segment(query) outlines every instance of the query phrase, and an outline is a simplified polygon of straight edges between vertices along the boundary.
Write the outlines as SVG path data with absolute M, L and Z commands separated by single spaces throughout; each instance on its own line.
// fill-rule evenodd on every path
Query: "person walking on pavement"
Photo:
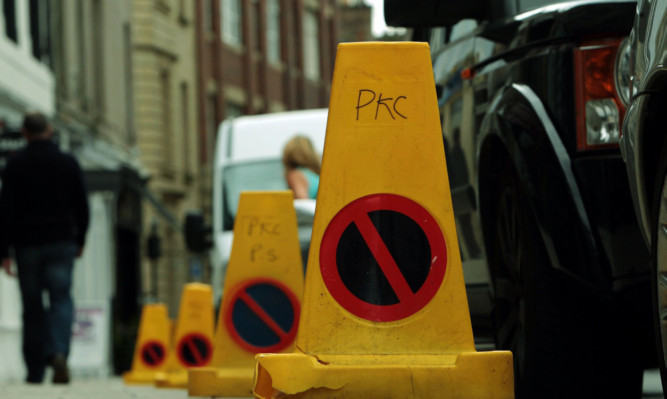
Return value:
M 0 204 L 0 258 L 4 269 L 10 276 L 15 274 L 11 267 L 10 250 L 13 250 L 23 306 L 22 352 L 27 368 L 27 383 L 39 383 L 43 381 L 47 364 L 54 368 L 53 383 L 69 383 L 69 371 L 67 366 L 74 309 L 71 291 L 74 260 L 82 254 L 89 222 L 89 211 L 82 171 L 75 158 L 60 151 L 56 144 L 51 141 L 53 131 L 45 116 L 39 113 L 25 115 L 22 133 L 28 143 L 27 147 L 14 155 L 7 163 L 1 179 Z M 43 289 L 49 294 L 49 309 L 45 309 L 42 299 Z

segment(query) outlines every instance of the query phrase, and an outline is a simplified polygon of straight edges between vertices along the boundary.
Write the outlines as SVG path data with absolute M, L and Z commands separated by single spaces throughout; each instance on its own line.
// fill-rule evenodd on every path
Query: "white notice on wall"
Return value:
M 109 316 L 109 306 L 106 302 L 90 303 L 76 303 L 75 318 L 72 330 L 71 352 L 69 359 L 69 364 L 73 374 L 103 376 L 108 375 L 110 368 L 110 339 Z

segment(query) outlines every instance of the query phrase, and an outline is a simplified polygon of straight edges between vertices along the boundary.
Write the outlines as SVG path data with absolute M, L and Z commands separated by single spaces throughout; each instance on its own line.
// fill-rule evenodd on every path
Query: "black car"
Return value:
M 632 29 L 636 1 L 456 0 L 385 0 L 385 18 L 390 26 L 412 27 L 413 40 L 430 42 L 448 169 L 464 271 L 483 265 L 488 271 L 492 308 L 488 315 L 496 347 L 514 352 L 516 393 L 519 398 L 568 398 L 581 397 L 640 398 L 643 369 L 656 363 L 650 311 L 649 258 L 633 211 L 628 179 L 618 144 L 624 108 L 619 96 L 614 67 L 620 44 Z M 480 328 L 473 315 L 473 328 Z

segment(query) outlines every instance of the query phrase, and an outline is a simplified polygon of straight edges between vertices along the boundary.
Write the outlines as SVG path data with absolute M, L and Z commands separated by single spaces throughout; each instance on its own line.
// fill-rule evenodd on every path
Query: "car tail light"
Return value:
M 586 42 L 574 50 L 575 96 L 577 132 L 577 149 L 582 150 L 589 150 L 616 147 L 620 138 L 622 118 L 625 112 L 625 108 L 617 93 L 614 67 L 618 49 L 622 39 L 608 39 Z

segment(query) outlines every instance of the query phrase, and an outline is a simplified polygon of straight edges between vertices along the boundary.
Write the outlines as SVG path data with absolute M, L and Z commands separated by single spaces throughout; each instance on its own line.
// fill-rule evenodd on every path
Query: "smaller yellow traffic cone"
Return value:
M 169 352 L 171 332 L 170 322 L 167 315 L 167 307 L 163 304 L 148 304 L 143 306 L 138 335 L 136 342 L 131 370 L 123 374 L 123 379 L 126 384 L 152 384 L 157 373 L 162 372 L 166 369 L 167 359 Z
M 189 369 L 189 391 L 190 396 L 251 396 L 256 354 L 262 352 L 289 352 L 293 351 L 300 311 L 300 304 L 303 287 L 303 271 L 293 199 L 293 194 L 289 191 L 275 192 L 241 192 L 234 231 L 233 246 L 225 280 L 223 300 L 215 334 L 214 354 L 210 367 Z
M 205 284 L 197 283 L 190 283 L 185 285 L 182 296 L 175 331 L 172 350 L 168 359 L 166 369 L 162 372 L 156 374 L 154 380 L 156 386 L 163 388 L 188 388 L 188 367 L 203 367 L 210 363 L 213 352 L 213 323 L 214 313 L 211 287 Z

